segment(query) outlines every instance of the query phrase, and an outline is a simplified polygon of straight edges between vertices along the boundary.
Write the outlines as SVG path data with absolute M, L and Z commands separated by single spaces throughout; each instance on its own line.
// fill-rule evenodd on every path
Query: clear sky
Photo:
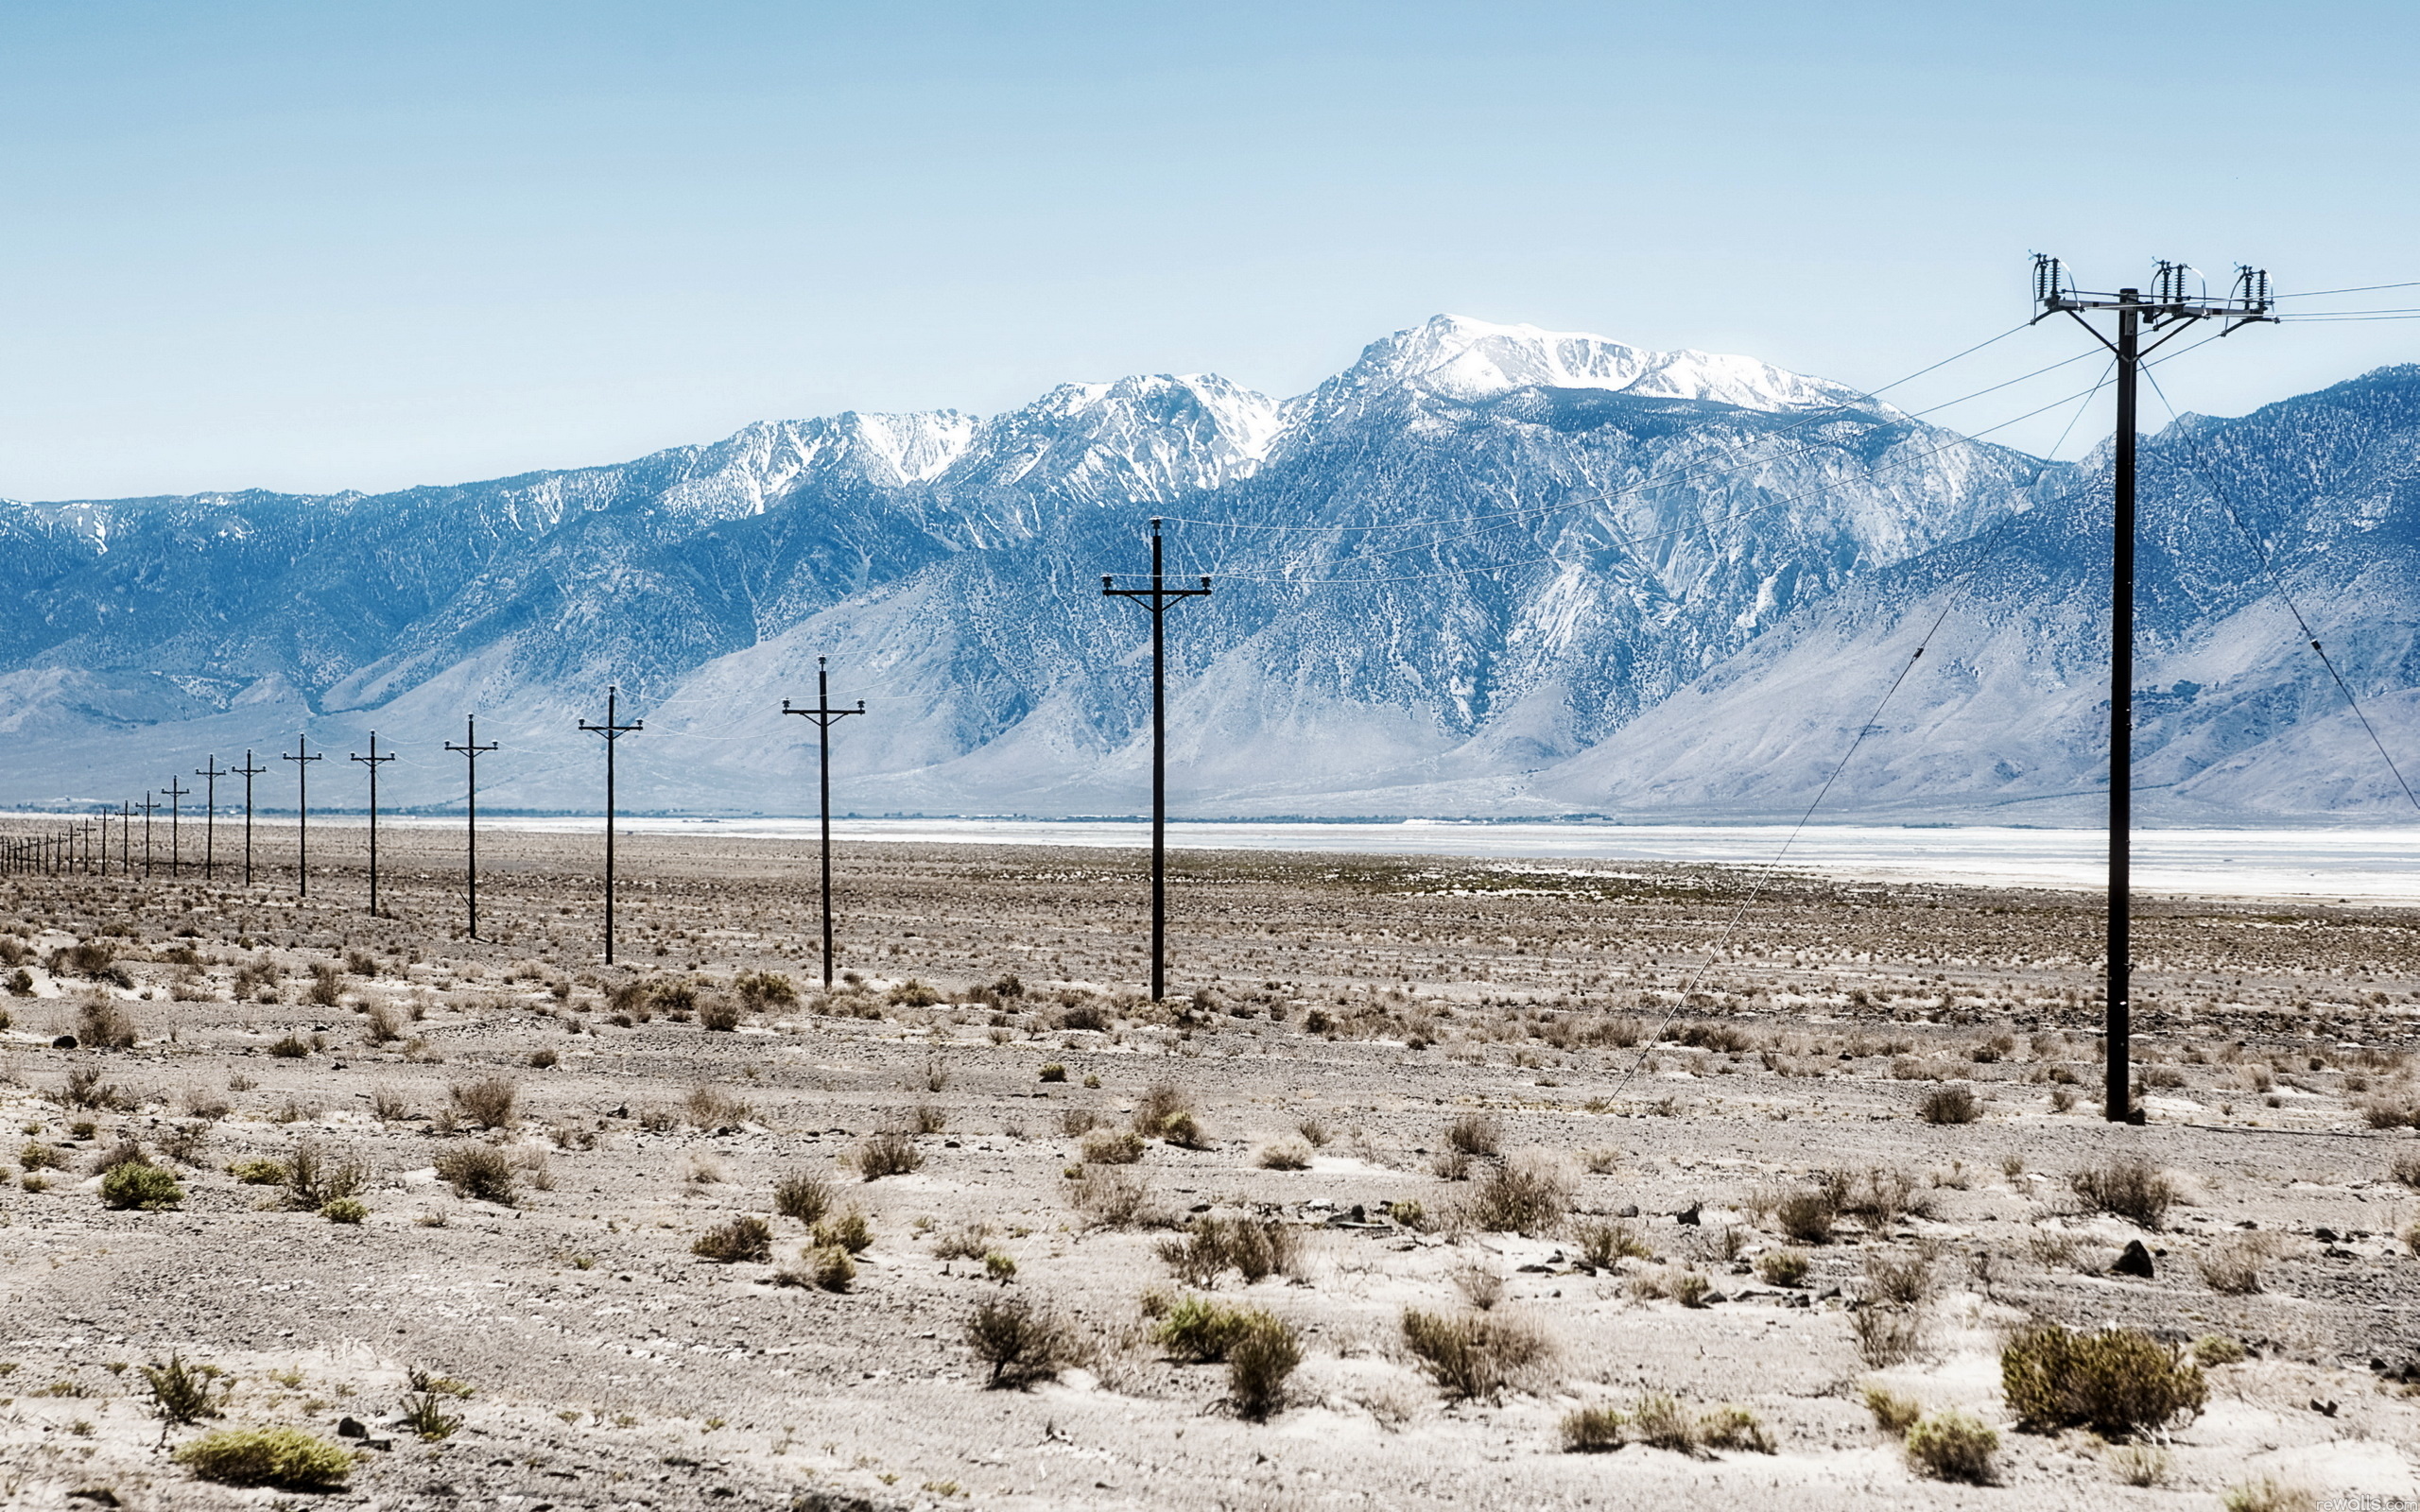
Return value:
M 2094 284 L 2146 280 L 2153 258 L 2266 264 L 2286 291 L 2420 280 L 2415 8 L 2395 5 L 1425 3 L 917 3 L 12 0 L 0 9 L 0 497 L 54 498 L 251 487 L 375 490 L 624 458 L 769 419 L 856 408 L 1001 410 L 1064 380 L 1209 369 L 1273 393 L 1304 389 L 1379 335 L 1442 311 L 1759 357 L 1874 387 L 2022 320 L 2031 249 L 2061 252 Z M 2225 414 L 2420 354 L 2420 323 L 2391 319 L 2258 329 L 2162 369 L 2179 405 Z M 2081 334 L 2046 325 L 1893 397 L 1918 404 L 2078 352 Z M 2091 383 L 2083 364 L 1939 416 L 1976 430 Z M 1995 436 L 2047 450 L 2071 410 Z M 2417 288 L 2301 306 L 2420 307 Z M 2108 430 L 2105 402 L 2085 416 L 2065 454 Z

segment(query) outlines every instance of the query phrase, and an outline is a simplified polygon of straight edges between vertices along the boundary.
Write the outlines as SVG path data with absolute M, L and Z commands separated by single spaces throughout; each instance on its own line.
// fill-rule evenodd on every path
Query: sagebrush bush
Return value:
M 1795 1288 L 1803 1286 L 1810 1271 L 1810 1262 L 1805 1252 L 1791 1248 L 1776 1248 L 1765 1251 L 1755 1261 L 1757 1275 L 1769 1284 L 1781 1287 Z
M 717 993 L 706 996 L 699 1005 L 697 1015 L 701 1029 L 711 1032 L 736 1032 L 745 1014 L 738 1000 Z
M 1309 1169 L 1311 1158 L 1310 1146 L 1299 1141 L 1288 1140 L 1275 1143 L 1261 1148 L 1256 1157 L 1256 1163 L 1263 1169 L 1288 1171 L 1301 1171 Z
M 2182 1349 L 2169 1347 L 2135 1329 L 2077 1333 L 2053 1323 L 2026 1328 L 2004 1346 L 2001 1360 L 2003 1396 L 2024 1430 L 2051 1433 L 2069 1427 L 2088 1427 L 2109 1437 L 2165 1427 L 2197 1417 L 2207 1401 L 2206 1380 Z
M 2224 1244 L 2196 1257 L 2196 1266 L 2204 1281 L 2214 1291 L 2226 1295 L 2252 1295 L 2262 1291 L 2262 1271 L 2271 1256 L 2267 1246 L 2248 1239 Z
M 1862 1400 L 1880 1430 L 1893 1436 L 1903 1436 L 1923 1416 L 1919 1402 L 1899 1395 L 1877 1383 L 1869 1383 L 1862 1388 Z
M 989 1387 L 1018 1385 L 1055 1375 L 1068 1358 L 1073 1342 L 1068 1331 L 1048 1308 L 1020 1297 L 1004 1297 L 979 1301 L 965 1325 L 965 1337 L 978 1358 L 992 1367 Z
M 2077 1196 L 2092 1207 L 2151 1230 L 2161 1228 L 2166 1212 L 2178 1197 L 2174 1183 L 2167 1174 L 2146 1160 L 2129 1156 L 2080 1171 L 2071 1176 L 2070 1184 Z
M 775 1210 L 780 1215 L 811 1226 L 822 1219 L 830 1210 L 836 1197 L 836 1188 L 828 1178 L 810 1173 L 792 1173 L 778 1179 L 773 1186 L 772 1194 Z
M 1633 1221 L 1619 1219 L 1604 1220 L 1585 1220 L 1575 1227 L 1573 1237 L 1583 1263 L 1597 1269 L 1613 1269 L 1623 1259 L 1652 1260 L 1655 1253 L 1645 1244 Z
M 1128 1167 L 1082 1165 L 1069 1183 L 1069 1199 L 1074 1206 L 1095 1221 L 1112 1228 L 1156 1226 L 1166 1221 L 1148 1184 Z
M 740 974 L 733 983 L 733 990 L 742 1005 L 750 1011 L 762 1013 L 795 1006 L 799 996 L 790 978 L 786 973 L 765 971 L 752 971 Z
M 1525 1320 L 1500 1313 L 1472 1311 L 1455 1314 L 1433 1314 L 1408 1308 L 1399 1321 L 1405 1342 L 1440 1387 L 1458 1399 L 1492 1398 L 1531 1366 L 1547 1358 L 1552 1350 L 1544 1334 Z
M 354 1467 L 353 1456 L 340 1447 L 299 1429 L 287 1427 L 263 1427 L 217 1431 L 179 1449 L 172 1457 L 201 1478 L 239 1486 L 264 1486 L 301 1490 L 325 1489 L 342 1485 Z
M 1802 1245 L 1828 1245 L 1839 1215 L 1839 1204 L 1828 1192 L 1819 1189 L 1806 1189 L 1789 1194 L 1778 1200 L 1773 1208 L 1775 1219 L 1785 1235 Z
M 113 1166 L 103 1177 L 99 1193 L 106 1207 L 123 1210 L 158 1211 L 181 1206 L 184 1196 L 182 1186 L 171 1173 L 137 1160 Z
M 814 1225 L 812 1232 L 816 1245 L 822 1247 L 837 1247 L 852 1255 L 863 1252 L 872 1246 L 872 1233 L 869 1220 L 861 1211 L 852 1210 L 829 1216 Z
M 354 1198 L 367 1187 L 371 1176 L 367 1164 L 349 1155 L 338 1155 L 315 1143 L 307 1141 L 298 1144 L 285 1164 L 285 1181 L 288 1194 L 288 1206 L 300 1211 L 316 1212 L 339 1200 Z
M 1979 1485 L 1989 1485 L 1994 1477 L 1994 1458 L 1998 1447 L 1998 1434 L 1978 1419 L 1956 1411 L 1945 1411 L 1921 1419 L 1907 1430 L 1903 1445 L 1909 1461 L 1919 1472 L 1935 1479 Z
M 1485 1113 L 1468 1113 L 1457 1117 L 1447 1124 L 1443 1132 L 1443 1143 L 1448 1148 L 1472 1157 L 1493 1157 L 1500 1152 L 1501 1132 L 1495 1119 Z
M 724 1224 L 709 1229 L 692 1244 L 692 1252 L 705 1259 L 726 1263 L 743 1262 L 766 1262 L 770 1260 L 772 1233 L 769 1226 L 763 1218 L 752 1215 L 739 1215 Z
M 2221 1495 L 2222 1512 L 2317 1512 L 2318 1499 L 2308 1490 L 2280 1483 L 2273 1477 L 2264 1476 L 2227 1487 Z
M 132 1048 L 138 1037 L 132 1021 L 112 998 L 87 999 L 79 1005 L 75 1034 L 79 1043 L 88 1048 L 120 1050 Z
M 1861 1359 L 1871 1367 L 1885 1367 L 1904 1363 L 1918 1352 L 1922 1340 L 1922 1316 L 1915 1309 L 1872 1302 L 1850 1314 L 1852 1332 L 1857 1342 Z
M 461 1196 L 512 1207 L 518 1195 L 512 1162 L 501 1152 L 486 1144 L 464 1144 L 443 1151 L 435 1160 L 436 1173 Z
M 1269 1312 L 1253 1310 L 1241 1332 L 1228 1346 L 1228 1374 L 1230 1398 L 1241 1417 L 1255 1420 L 1266 1418 L 1283 1405 L 1287 1383 L 1303 1359 L 1300 1341 L 1293 1327 Z

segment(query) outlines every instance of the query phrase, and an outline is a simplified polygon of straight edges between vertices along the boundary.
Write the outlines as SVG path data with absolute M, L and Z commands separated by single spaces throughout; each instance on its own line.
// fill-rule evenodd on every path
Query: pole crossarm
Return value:
M 822 936 L 822 984 L 828 989 L 834 981 L 835 945 L 831 853 L 830 732 L 839 719 L 866 712 L 862 698 L 853 708 L 835 708 L 829 702 L 826 657 L 818 656 L 818 705 L 812 709 L 793 707 L 787 698 L 783 701 L 782 713 L 811 718 L 818 727 L 821 831 L 821 903 Z
M 1115 574 L 1102 574 L 1102 595 L 1135 602 L 1151 616 L 1153 747 L 1152 765 L 1152 902 L 1150 1000 L 1157 1002 L 1165 998 L 1166 877 L 1165 850 L 1166 805 L 1166 688 L 1165 621 L 1167 610 L 1184 600 L 1211 595 L 1211 577 L 1200 576 L 1198 588 L 1169 588 L 1165 577 L 1161 517 L 1151 518 L 1150 539 L 1151 564 L 1148 588 L 1117 588 Z

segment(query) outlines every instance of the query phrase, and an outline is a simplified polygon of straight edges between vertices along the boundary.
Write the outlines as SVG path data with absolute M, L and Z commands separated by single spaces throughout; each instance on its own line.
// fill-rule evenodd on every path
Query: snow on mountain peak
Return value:
M 1595 388 L 1651 397 L 1708 400 L 1753 409 L 1778 410 L 1855 403 L 1862 396 L 1845 386 L 1795 374 L 1748 357 L 1690 351 L 1661 352 L 1633 347 L 1593 334 L 1550 332 L 1530 324 L 1500 324 L 1445 313 L 1370 345 L 1358 362 L 1337 381 L 1360 389 L 1381 383 L 1405 385 L 1456 399 L 1473 400 L 1525 387 Z

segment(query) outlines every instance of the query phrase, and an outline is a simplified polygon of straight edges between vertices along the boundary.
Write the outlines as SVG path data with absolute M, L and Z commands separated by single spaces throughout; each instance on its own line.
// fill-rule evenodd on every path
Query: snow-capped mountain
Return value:
M 217 756 L 380 739 L 404 756 L 381 783 L 401 803 L 448 802 L 460 772 L 441 748 L 472 712 L 506 749 L 481 768 L 494 805 L 594 807 L 599 753 L 575 728 L 615 684 L 647 730 L 622 745 L 624 802 L 639 809 L 792 812 L 808 799 L 807 730 L 778 713 L 829 656 L 837 696 L 868 699 L 835 757 L 856 812 L 1134 813 L 1147 794 L 1147 620 L 1098 582 L 1146 566 L 1145 522 L 1164 515 L 1171 571 L 1215 576 L 1216 593 L 1172 610 L 1175 789 L 1180 811 L 1204 815 L 1648 813 L 1761 816 L 1801 805 L 1861 725 L 1876 724 L 1833 809 L 2088 818 L 2105 731 L 2105 469 L 2059 467 L 1926 425 L 1847 387 L 1737 356 L 1642 351 L 1598 337 L 1443 317 L 1382 339 L 1312 392 L 1279 401 L 1205 374 L 1067 384 L 1006 415 L 861 415 L 769 423 L 629 463 L 372 496 L 247 493 L 0 506 L 19 591 L 0 615 L 0 801 L 114 801 Z M 2243 518 L 2383 729 L 2416 732 L 2408 501 L 2420 370 L 2391 369 L 2236 421 L 2185 421 L 2145 447 L 2143 776 L 2177 816 L 2321 815 L 2377 803 L 2383 769 L 2290 627 L 2228 510 Z M 1873 701 L 1937 618 L 1931 649 L 1879 717 Z M 337 779 L 315 801 L 358 802 Z

